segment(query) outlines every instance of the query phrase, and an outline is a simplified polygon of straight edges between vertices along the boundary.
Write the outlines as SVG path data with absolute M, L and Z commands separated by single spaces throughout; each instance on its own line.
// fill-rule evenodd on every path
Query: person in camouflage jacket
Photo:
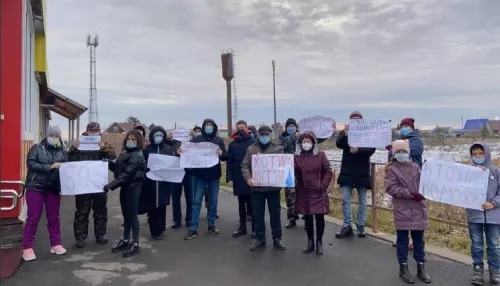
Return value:
M 106 193 L 96 193 L 92 194 L 75 195 L 75 202 L 76 208 L 73 226 L 77 248 L 83 248 L 88 235 L 89 217 L 91 208 L 93 212 L 94 224 L 94 233 L 96 237 L 96 242 L 100 244 L 107 244 L 108 240 L 106 236 L 107 222 L 107 197 Z M 104 141 L 99 142 L 100 150 L 90 151 L 79 150 L 80 142 L 76 141 L 72 147 L 68 151 L 69 162 L 82 161 L 98 161 L 105 159 L 112 160 L 116 159 L 115 149 L 108 143 Z M 81 135 L 86 136 L 100 136 L 100 125 L 96 122 L 90 122 L 87 126 L 86 131 Z

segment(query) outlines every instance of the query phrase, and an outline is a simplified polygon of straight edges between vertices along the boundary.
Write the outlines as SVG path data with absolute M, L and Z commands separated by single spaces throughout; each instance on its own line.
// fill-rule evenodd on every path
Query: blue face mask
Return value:
M 194 135 L 194 137 L 197 137 L 202 135 L 202 133 L 198 131 L 199 132 L 195 132 Z
M 398 162 L 403 163 L 408 162 L 409 160 L 409 154 L 407 153 L 396 153 L 395 152 L 394 157 Z
M 127 141 L 126 146 L 126 147 L 131 149 L 137 147 L 137 143 L 132 141 Z
M 205 126 L 204 129 L 205 133 L 208 134 L 212 134 L 214 129 L 214 127 L 212 126 Z
M 164 136 L 155 136 L 154 139 L 154 143 L 158 145 L 159 144 L 163 142 Z
M 296 128 L 294 127 L 288 127 L 287 129 L 287 133 L 291 135 L 295 133 L 296 132 Z
M 403 127 L 402 129 L 401 127 L 400 134 L 403 136 L 407 136 L 413 131 L 411 127 Z
M 484 164 L 486 160 L 485 159 L 484 157 L 479 158 L 477 157 L 473 157 L 471 158 L 474 163 L 478 165 L 480 165 Z
M 58 138 L 51 137 L 47 137 L 47 143 L 52 146 L 56 146 L 58 142 Z
M 267 145 L 270 141 L 270 137 L 268 136 L 260 136 L 259 139 L 260 142 L 265 145 L 266 143 Z

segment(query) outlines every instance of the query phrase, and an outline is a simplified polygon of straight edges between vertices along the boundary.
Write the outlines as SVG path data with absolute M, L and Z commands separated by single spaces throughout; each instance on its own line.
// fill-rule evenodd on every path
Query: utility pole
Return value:
M 275 60 L 272 60 L 273 78 L 273 90 L 274 108 L 274 126 L 273 131 L 276 138 L 278 137 L 278 132 L 277 127 L 278 129 L 277 123 L 276 104 L 276 97 L 275 78 Z
M 231 50 L 221 53 L 222 73 L 223 78 L 226 82 L 226 93 L 227 115 L 227 127 L 228 139 L 232 134 L 233 127 L 232 124 L 232 97 L 231 82 L 234 77 L 233 53 Z
M 96 49 L 99 43 L 99 38 L 97 34 L 92 40 L 90 33 L 87 37 L 87 47 L 90 47 L 90 81 L 89 104 L 89 122 L 99 122 L 98 107 L 97 97 L 96 80 Z

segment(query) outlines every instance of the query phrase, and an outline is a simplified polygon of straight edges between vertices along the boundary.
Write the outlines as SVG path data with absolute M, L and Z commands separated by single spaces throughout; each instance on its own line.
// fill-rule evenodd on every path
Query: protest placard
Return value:
M 59 174 L 61 185 L 61 195 L 74 195 L 98 193 L 103 193 L 103 188 L 108 182 L 108 163 L 101 161 L 80 161 L 78 162 L 70 162 L 61 164 L 59 168 Z
M 487 190 L 490 170 L 484 171 L 478 167 L 435 159 L 430 159 L 423 165 L 419 188 L 419 192 L 425 197 L 430 200 L 443 203 L 466 208 L 481 210 L 481 206 L 486 200 Z
M 390 120 L 371 120 L 357 119 L 353 119 L 349 121 L 348 142 L 349 146 L 354 147 L 382 148 L 384 148 L 392 142 L 392 128 Z
M 254 154 L 252 157 L 252 178 L 254 186 L 277 187 L 295 187 L 294 160 L 294 155 L 290 154 Z
M 174 139 L 181 142 L 187 142 L 191 140 L 190 131 L 191 130 L 185 129 L 175 129 L 177 130 L 173 130 L 172 135 L 173 139 Z
M 182 182 L 185 174 L 185 170 L 180 167 L 180 158 L 175 156 L 171 156 L 159 154 L 149 154 L 147 165 L 149 169 L 148 173 L 146 175 L 149 179 L 157 181 L 162 181 L 178 183 Z
M 311 117 L 305 118 L 299 121 L 299 129 L 301 133 L 308 131 L 313 131 L 317 138 L 328 138 L 332 136 L 334 132 L 333 124 L 335 124 L 335 120 L 329 117 L 316 115 Z
M 78 148 L 78 150 L 85 151 L 93 151 L 100 150 L 99 144 L 98 144 L 101 140 L 101 136 L 98 135 L 94 136 L 85 136 L 83 135 L 79 137 L 80 144 Z
M 214 166 L 219 163 L 219 158 L 216 152 L 219 148 L 218 146 L 212 143 L 208 142 L 193 143 L 191 142 L 182 142 L 181 149 L 182 147 L 182 152 L 180 156 L 180 168 L 208 168 Z

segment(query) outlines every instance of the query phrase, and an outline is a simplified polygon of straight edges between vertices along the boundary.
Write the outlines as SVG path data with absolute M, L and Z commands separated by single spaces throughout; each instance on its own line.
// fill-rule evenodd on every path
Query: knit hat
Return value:
M 61 136 L 61 131 L 59 127 L 60 126 L 55 125 L 53 126 L 48 126 L 46 132 L 46 136 Z
M 363 117 L 361 113 L 362 112 L 357 111 L 353 111 L 350 115 L 349 119 L 353 119 L 355 117 L 360 117 L 358 118 L 363 119 Z
M 403 119 L 402 119 L 400 123 L 400 127 L 403 126 L 408 126 L 412 128 L 413 129 L 415 129 L 414 122 L 415 124 L 415 119 L 411 118 L 405 118 Z
M 195 132 L 197 131 L 201 131 L 202 130 L 200 126 L 196 126 L 191 130 Z
M 407 151 L 405 152 L 410 153 L 410 149 L 408 140 L 395 140 L 392 144 L 392 151 L 394 155 L 397 151 L 402 150 Z
M 100 130 L 100 124 L 96 122 L 89 122 L 87 125 L 86 130 L 92 130 L 92 129 L 96 130 Z
M 286 119 L 285 128 L 289 126 L 290 125 L 294 125 L 297 129 L 298 127 L 298 125 L 295 119 L 291 118 L 289 118 L 287 120 Z
M 263 125 L 259 127 L 258 132 L 259 135 L 264 134 L 270 134 L 272 133 L 272 129 L 270 127 L 266 125 Z

